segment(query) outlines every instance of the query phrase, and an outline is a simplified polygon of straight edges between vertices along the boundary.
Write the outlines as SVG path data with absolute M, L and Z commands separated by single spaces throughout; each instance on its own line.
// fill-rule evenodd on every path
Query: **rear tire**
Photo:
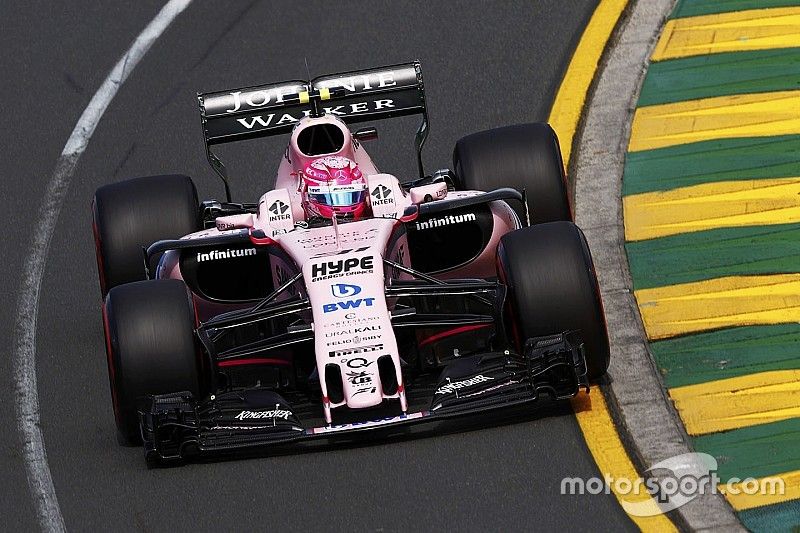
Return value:
M 135 445 L 141 442 L 138 412 L 140 398 L 148 395 L 190 391 L 198 398 L 201 388 L 198 348 L 194 335 L 195 319 L 194 308 L 188 291 L 183 281 L 170 279 L 135 282 L 116 287 L 109 291 L 104 306 L 104 324 L 110 385 L 119 442 L 124 445 Z
M 589 379 L 596 380 L 606 373 L 610 359 L 608 335 L 599 289 L 590 252 L 583 233 L 574 223 L 561 221 L 548 223 L 517 230 L 503 236 L 498 249 L 499 277 L 508 287 L 507 323 L 512 326 L 511 338 L 521 345 L 527 338 L 554 334 L 569 330 L 578 330 L 585 346 L 587 367 Z
M 565 173 L 558 138 L 550 125 L 545 123 L 532 123 L 507 126 L 475 133 L 462 138 L 456 144 L 453 156 L 454 171 L 461 189 L 487 191 L 503 187 L 509 187 L 526 191 L 530 211 L 531 225 L 554 221 L 572 221 L 572 216 Z M 525 212 L 520 202 L 512 200 L 508 202 L 525 226 Z
M 111 288 L 122 284 L 145 279 L 143 248 L 158 240 L 182 237 L 201 228 L 201 217 L 196 189 L 191 179 L 183 175 L 165 175 L 139 178 L 103 186 L 96 191 L 93 201 L 93 222 L 99 278 L 103 298 Z

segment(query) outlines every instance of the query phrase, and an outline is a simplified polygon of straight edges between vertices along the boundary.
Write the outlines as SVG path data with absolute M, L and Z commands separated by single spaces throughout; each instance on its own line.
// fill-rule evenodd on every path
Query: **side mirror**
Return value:
M 400 221 L 405 223 L 413 221 L 417 219 L 419 215 L 419 205 L 415 204 L 412 204 L 405 209 L 403 214 L 400 219 Z
M 378 139 L 378 133 L 376 128 L 372 127 L 366 127 L 358 130 L 352 134 L 353 138 L 361 142 L 376 140 Z

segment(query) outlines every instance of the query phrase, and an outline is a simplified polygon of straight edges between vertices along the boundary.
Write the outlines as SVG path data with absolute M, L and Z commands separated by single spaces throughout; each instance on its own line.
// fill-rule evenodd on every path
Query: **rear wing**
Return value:
M 240 140 L 271 136 L 290 132 L 296 123 L 304 116 L 336 115 L 348 124 L 407 115 L 422 115 L 422 121 L 416 133 L 415 141 L 420 177 L 424 177 L 421 150 L 428 133 L 428 120 L 421 69 L 419 61 L 360 71 L 355 71 L 318 77 L 309 81 L 295 80 L 274 84 L 248 87 L 228 91 L 198 94 L 206 152 L 211 166 L 224 182 L 228 202 L 231 198 L 225 166 L 211 150 L 211 146 Z

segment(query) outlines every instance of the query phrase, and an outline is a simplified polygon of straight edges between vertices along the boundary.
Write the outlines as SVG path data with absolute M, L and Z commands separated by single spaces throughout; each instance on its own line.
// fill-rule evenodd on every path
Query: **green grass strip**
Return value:
M 672 13 L 671 18 L 680 18 L 729 12 L 746 10 L 779 7 L 788 7 L 800 5 L 799 0 L 680 0 Z
M 746 528 L 755 533 L 785 533 L 789 532 L 796 533 L 800 530 L 800 501 L 793 500 L 788 502 L 751 509 L 737 513 L 740 519 Z
M 627 254 L 635 289 L 659 287 L 735 275 L 771 274 L 800 272 L 800 224 L 787 224 L 716 229 L 626 243 Z
M 774 325 L 738 327 L 651 342 L 650 347 L 657 365 L 668 388 L 672 388 L 775 370 L 789 370 L 800 369 L 800 323 Z
M 800 176 L 800 134 L 787 136 L 723 139 L 706 141 L 632 153 L 628 153 L 624 170 L 623 195 L 666 190 L 719 181 L 790 177 Z
M 800 48 L 777 49 L 724 53 L 660 61 L 650 65 L 638 102 L 638 107 L 729 95 L 794 90 L 800 89 Z

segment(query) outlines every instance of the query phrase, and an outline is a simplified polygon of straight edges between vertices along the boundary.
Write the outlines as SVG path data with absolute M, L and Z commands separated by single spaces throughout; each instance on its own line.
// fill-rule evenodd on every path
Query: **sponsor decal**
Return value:
M 353 385 L 366 385 L 372 383 L 372 374 L 368 372 L 364 371 L 349 371 L 346 373 L 346 377 L 349 383 Z M 356 391 L 356 395 L 357 394 L 363 390 Z M 376 389 L 372 386 L 373 392 Z
M 269 214 L 268 218 L 270 222 L 274 221 L 283 220 L 287 220 L 291 218 L 291 213 L 288 213 L 290 207 L 284 202 L 280 200 L 277 200 L 268 208 Z
M 300 113 L 295 115 L 288 113 L 271 113 L 236 119 L 239 124 L 250 130 L 295 123 L 299 122 L 300 118 L 310 116 L 311 110 L 305 110 Z M 396 107 L 394 99 L 377 99 L 379 100 L 361 102 L 324 108 L 324 113 L 328 115 L 343 116 L 358 115 L 386 109 L 391 109 Z M 236 108 L 226 111 L 231 113 L 236 111 Z
M 282 113 L 277 121 L 275 121 L 276 113 L 272 113 L 265 115 L 258 115 L 248 119 L 247 117 L 238 119 L 236 121 L 247 129 L 252 129 L 257 126 L 266 128 L 274 124 L 276 126 L 289 123 L 294 123 L 299 121 L 299 119 L 294 117 L 288 113 Z M 266 121 L 264 118 L 266 115 Z
M 330 185 L 308 186 L 306 191 L 310 194 L 332 194 L 352 192 L 359 192 L 365 190 L 365 185 L 360 182 L 356 183 L 337 185 Z M 332 165 L 327 165 L 331 168 L 337 168 Z M 341 163 L 336 162 L 337 165 Z
M 482 383 L 493 380 L 495 379 L 481 374 L 468 379 L 449 383 L 438 388 L 435 394 L 447 394 L 458 391 L 459 389 L 473 386 Z
M 357 336 L 352 339 L 353 344 L 358 344 L 358 343 L 371 341 L 380 339 L 382 337 L 379 335 L 371 335 L 369 336 L 365 336 L 363 337 Z
M 377 228 L 371 228 L 358 232 L 339 232 L 339 242 L 347 244 L 364 242 L 373 240 L 378 231 Z M 321 234 L 315 234 L 309 237 L 297 239 L 297 243 L 301 245 L 305 248 L 316 248 L 322 245 L 327 245 L 336 244 L 337 240 L 334 234 L 328 232 Z M 329 256 L 332 254 L 320 254 L 311 258 L 316 258 L 324 256 Z M 348 253 L 344 250 L 337 254 Z M 368 248 L 361 248 L 362 251 Z
M 251 109 L 265 106 L 271 103 L 278 104 L 284 103 L 284 96 L 295 95 L 303 86 L 280 86 L 270 89 L 265 89 L 243 92 L 245 91 L 237 91 L 229 93 L 233 100 L 233 108 L 224 110 L 227 113 L 234 113 L 240 110 L 244 104 L 246 109 Z
M 334 312 L 340 310 L 354 309 L 363 306 L 370 307 L 374 304 L 375 298 L 359 298 L 357 299 L 325 304 L 323 306 L 323 312 L 325 313 Z
M 360 257 L 353 257 L 345 259 L 333 260 L 312 264 L 312 282 L 341 277 L 350 274 L 369 273 L 373 272 L 374 266 L 374 258 L 371 254 Z
M 197 253 L 197 262 L 202 262 L 249 256 L 254 256 L 258 253 L 255 248 L 248 248 L 244 249 L 213 250 L 207 253 Z
M 234 431 L 239 430 L 256 430 L 265 429 L 274 430 L 276 426 L 272 425 L 248 425 L 244 426 L 215 426 L 208 428 L 213 431 L 218 430 Z M 302 428 L 293 427 L 290 429 L 297 431 L 302 431 Z
M 326 346 L 328 347 L 341 346 L 349 344 L 351 344 L 352 341 L 348 339 L 347 340 L 343 339 L 341 340 L 337 340 L 326 342 Z
M 378 206 L 390 204 L 394 204 L 394 200 L 392 196 L 392 190 L 389 188 L 379 183 L 370 193 L 372 198 L 371 202 L 373 206 Z
M 388 71 L 384 71 L 347 77 L 337 77 L 333 79 L 321 81 L 315 84 L 315 88 L 342 88 L 350 92 L 397 86 L 394 71 Z
M 420 222 L 416 222 L 415 226 L 417 230 L 425 230 L 435 228 L 477 220 L 475 213 L 467 213 L 462 215 L 449 215 L 438 218 L 432 218 L 426 221 Z
M 365 251 L 369 249 L 368 247 L 363 247 L 356 249 L 350 249 L 342 250 L 338 251 L 333 254 L 321 254 L 312 256 L 311 258 L 314 259 L 321 257 L 325 257 L 333 255 L 340 255 L 352 253 L 359 253 Z M 298 240 L 298 242 L 309 242 L 312 240 Z
M 288 417 L 293 415 L 291 411 L 283 409 L 279 409 L 276 407 L 275 409 L 264 411 L 254 411 L 244 410 L 234 417 L 239 420 L 252 419 L 281 419 L 288 420 Z
M 322 433 L 327 433 L 352 429 L 373 427 L 391 424 L 405 420 L 411 420 L 424 417 L 427 413 L 421 412 L 416 413 L 405 414 L 387 417 L 375 420 L 334 425 L 326 427 L 311 428 L 311 433 L 317 434 Z
M 353 335 L 370 331 L 379 331 L 382 327 L 379 325 L 356 327 L 335 331 L 325 333 L 325 337 L 329 338 L 334 337 L 349 335 Z
M 374 361 L 368 361 L 367 359 L 359 357 L 360 358 L 354 358 L 346 361 L 347 367 L 352 368 L 362 368 L 370 366 Z
M 377 344 L 373 345 L 369 345 L 331 351 L 329 353 L 329 357 L 343 357 L 365 353 L 368 353 L 376 351 L 383 351 L 385 345 L 381 344 Z
M 480 395 L 513 385 L 521 383 L 521 380 L 510 380 L 497 385 L 492 386 L 475 392 L 463 395 L 463 398 L 472 397 Z
M 381 319 L 377 316 L 356 317 L 356 313 L 348 313 L 344 316 L 345 320 L 338 320 L 334 322 L 330 322 L 323 325 L 323 327 L 329 329 L 333 328 L 354 327 L 365 324 L 369 322 L 374 322 Z
M 357 295 L 362 291 L 361 287 L 357 285 L 345 284 L 332 284 L 331 289 L 332 295 L 337 298 L 348 298 Z
M 236 229 L 236 225 L 232 223 L 219 220 L 216 220 L 216 228 L 220 231 L 227 231 L 231 230 Z
M 354 344 L 358 344 L 362 342 L 367 342 L 379 340 L 381 339 L 381 335 L 369 335 L 367 336 L 356 336 L 351 339 L 340 339 L 328 342 L 326 344 L 327 347 L 340 346 Z
M 234 113 L 253 110 L 266 106 L 273 106 L 282 104 L 287 101 L 296 102 L 301 92 L 309 90 L 306 84 L 286 84 L 277 86 L 275 85 L 246 90 L 231 91 L 225 95 L 214 97 L 214 100 L 221 100 L 225 103 L 223 108 L 225 113 Z M 398 83 L 397 79 L 403 80 L 408 75 L 407 70 L 386 70 L 345 77 L 335 77 L 319 81 L 314 84 L 314 89 L 339 89 L 351 93 L 396 87 Z M 367 104 L 352 104 L 361 107 Z M 378 100 L 379 103 L 387 100 Z
M 504 388 L 514 385 L 522 383 L 522 380 L 513 380 L 505 381 L 499 384 L 473 392 L 466 394 L 456 396 L 461 399 L 474 397 L 489 393 Z M 442 407 L 442 403 L 439 403 L 430 410 L 432 411 L 436 411 Z

